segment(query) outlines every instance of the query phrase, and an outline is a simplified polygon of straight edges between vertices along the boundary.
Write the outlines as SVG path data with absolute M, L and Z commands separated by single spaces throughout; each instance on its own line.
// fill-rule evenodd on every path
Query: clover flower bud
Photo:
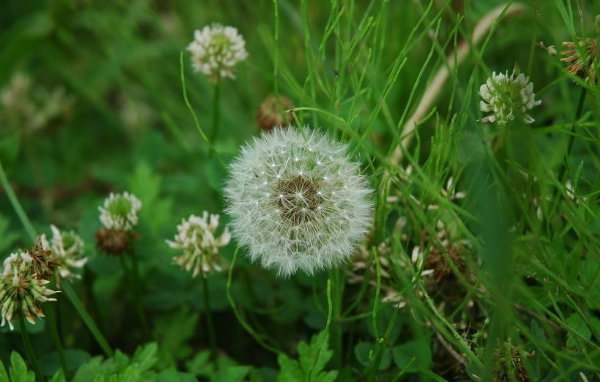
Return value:
M 574 42 L 563 42 L 562 45 L 568 49 L 560 52 L 565 57 L 560 60 L 568 64 L 567 69 L 570 73 L 581 78 L 588 83 L 595 83 L 597 79 L 598 61 L 598 40 L 595 38 L 579 38 Z
M 217 255 L 220 247 L 227 245 L 232 238 L 227 227 L 218 239 L 215 235 L 219 222 L 219 215 L 210 215 L 205 211 L 201 217 L 191 215 L 187 220 L 182 218 L 182 223 L 177 226 L 178 233 L 175 236 L 174 241 L 166 240 L 166 242 L 171 248 L 183 250 L 183 254 L 174 258 L 174 262 L 179 265 L 186 271 L 193 271 L 193 278 L 200 274 L 205 278 L 212 272 L 222 270 L 218 263 L 220 258 Z
M 56 301 L 56 299 L 48 297 L 58 292 L 49 289 L 45 286 L 50 282 L 47 279 L 41 278 L 40 274 L 35 272 L 33 266 L 33 258 L 26 252 L 18 252 L 10 255 L 4 262 L 4 268 L 0 276 L 0 312 L 2 319 L 0 326 L 4 326 L 7 322 L 11 329 L 14 329 L 13 322 L 21 313 L 30 323 L 35 324 L 34 316 L 41 318 L 45 317 L 42 310 L 43 303 L 47 301 Z
M 483 99 L 480 103 L 480 111 L 492 113 L 480 121 L 501 124 L 506 124 L 518 117 L 522 118 L 522 121 L 527 124 L 534 122 L 534 119 L 525 112 L 542 103 L 541 100 L 535 100 L 535 95 L 533 92 L 534 84 L 522 73 L 518 74 L 514 71 L 509 77 L 508 72 L 496 74 L 495 71 L 485 84 L 481 85 L 479 93 Z
M 55 226 L 51 224 L 52 238 L 49 242 L 44 233 L 41 238 L 43 248 L 52 252 L 59 262 L 58 273 L 56 276 L 57 285 L 60 286 L 60 278 L 64 279 L 81 278 L 75 272 L 75 268 L 82 268 L 87 262 L 84 252 L 84 241 L 73 231 L 61 231 Z
M 111 193 L 107 199 L 105 199 L 103 206 L 99 207 L 100 213 L 100 220 L 103 226 L 107 229 L 130 231 L 138 222 L 138 212 L 141 208 L 141 202 L 134 195 L 127 192 L 119 194 Z
M 274 128 L 286 126 L 293 124 L 294 122 L 291 114 L 285 113 L 285 110 L 293 109 L 295 106 L 293 102 L 287 97 L 280 95 L 279 98 L 279 103 L 276 95 L 271 95 L 266 98 L 260 106 L 258 110 L 256 118 L 257 124 L 262 131 L 268 131 Z
M 247 58 L 248 54 L 245 48 L 245 41 L 236 28 L 229 26 L 224 26 L 215 23 L 209 26 L 205 26 L 202 30 L 196 30 L 194 34 L 194 40 L 188 45 L 187 50 L 191 52 L 193 67 L 195 71 L 203 73 L 209 77 L 209 81 L 216 84 L 223 78 L 235 78 L 233 71 L 236 64 L 241 61 Z

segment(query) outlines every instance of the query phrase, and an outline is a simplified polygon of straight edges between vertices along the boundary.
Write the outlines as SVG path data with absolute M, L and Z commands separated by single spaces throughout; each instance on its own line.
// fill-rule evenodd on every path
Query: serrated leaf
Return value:
M 11 381 L 26 382 L 35 382 L 35 376 L 33 372 L 27 370 L 27 367 L 22 357 L 18 353 L 13 351 L 10 358 L 11 362 L 10 370 L 9 370 Z
M 186 363 L 186 367 L 188 371 L 192 374 L 196 376 L 211 376 L 214 372 L 214 367 L 210 360 L 210 350 L 206 350 L 199 353 L 190 361 Z
M 334 380 L 337 376 L 338 372 L 334 371 L 327 372 L 323 371 L 327 363 L 333 355 L 333 351 L 329 349 L 329 334 L 324 331 L 312 337 L 310 344 L 302 342 L 298 345 L 299 358 L 299 362 L 292 360 L 284 355 L 280 355 L 278 359 L 281 368 L 279 378 L 281 382 L 288 382 L 301 380 L 311 382 L 329 382 Z
M 291 359 L 284 354 L 280 354 L 278 358 L 278 362 L 280 367 L 279 378 L 279 382 L 289 382 L 304 381 L 304 374 L 297 361 Z
M 156 354 L 157 354 L 158 347 L 156 343 L 151 343 L 137 349 L 132 359 L 132 363 L 139 365 L 140 372 L 144 372 L 151 369 L 155 364 L 157 360 Z
M 197 379 L 193 376 L 189 374 L 180 372 L 176 370 L 176 369 L 172 367 L 163 371 L 156 375 L 156 382 L 197 382 Z
M 7 373 L 5 368 L 2 362 L 0 360 L 0 382 L 9 382 Z
M 250 366 L 231 366 L 222 369 L 216 372 L 210 382 L 241 382 L 249 373 L 253 368 Z

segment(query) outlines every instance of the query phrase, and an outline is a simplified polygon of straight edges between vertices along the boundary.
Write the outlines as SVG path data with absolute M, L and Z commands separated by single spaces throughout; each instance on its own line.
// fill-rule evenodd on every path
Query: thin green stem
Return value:
M 25 324 L 25 320 L 23 315 L 20 311 L 19 313 L 20 329 L 24 346 L 30 363 L 32 367 L 38 381 L 45 381 L 34 353 Z
M 343 283 L 341 272 L 337 268 L 332 274 L 331 278 L 334 280 L 334 287 L 335 289 L 333 305 L 333 322 L 332 339 L 334 350 L 334 358 L 335 366 L 338 370 L 342 368 L 343 358 L 343 339 L 342 314 L 341 310 L 342 306 L 343 293 L 344 281 Z
M 134 293 L 134 302 L 137 314 L 141 324 L 143 332 L 146 337 L 150 337 L 150 332 L 147 320 L 141 302 L 141 280 L 139 271 L 139 267 L 136 255 L 133 249 L 129 254 L 131 259 L 133 271 L 133 284 L 132 288 Z M 124 270 L 127 275 L 127 269 L 124 262 L 123 263 Z
M 219 108 L 220 98 L 220 85 L 218 81 L 214 87 L 213 105 L 212 124 L 211 132 L 210 137 L 210 142 L 214 145 L 218 134 L 220 118 L 220 112 Z
M 585 102 L 586 92 L 586 88 L 582 88 L 581 91 L 577 109 L 576 112 L 575 119 L 571 127 L 570 135 L 566 153 L 565 154 L 565 162 L 563 168 L 562 166 L 561 174 L 558 179 L 562 181 L 562 179 L 566 170 L 569 165 L 569 159 L 573 145 L 574 145 L 575 135 L 576 126 L 578 121 L 581 117 L 583 111 L 583 107 Z
M 60 338 L 56 316 L 58 310 L 56 304 L 53 304 L 48 307 L 46 314 L 50 327 L 51 333 L 59 359 L 63 373 L 65 381 L 69 382 L 69 374 L 63 347 Z
M 72 287 L 67 281 L 62 284 L 62 290 L 67 296 L 78 313 L 80 317 L 96 341 L 100 346 L 104 352 L 108 357 L 112 357 L 114 353 L 108 343 L 91 317 L 85 309 L 76 293 Z
M 204 304 L 206 320 L 207 329 L 211 348 L 211 356 L 214 362 L 217 360 L 217 351 L 215 331 L 212 319 L 212 315 L 210 305 L 209 288 L 207 280 L 203 275 L 202 278 L 202 282 L 204 297 Z
M 229 270 L 226 291 L 227 298 L 238 321 L 242 326 L 256 341 L 260 345 L 264 348 L 278 355 L 282 353 L 281 351 L 266 343 L 261 338 L 246 321 L 242 316 L 240 312 L 237 308 L 236 304 L 231 294 L 231 287 L 233 274 L 233 270 L 237 259 L 239 248 L 236 248 Z
M 4 190 L 7 195 L 12 206 L 19 218 L 22 224 L 33 242 L 37 239 L 37 235 L 35 230 L 32 225 L 13 191 L 9 183 L 5 173 L 0 158 L 0 182 Z
M 586 88 L 582 88 L 581 91 L 575 118 L 571 126 L 570 133 L 567 149 L 564 156 L 563 161 L 558 177 L 558 181 L 562 184 L 564 184 L 565 180 L 564 178 L 568 169 L 570 168 L 570 161 L 571 151 L 574 144 L 575 136 L 575 132 L 578 120 L 580 119 L 583 112 L 583 108 L 585 101 L 586 92 Z M 556 189 L 556 198 L 557 204 L 559 200 L 558 196 L 560 192 L 560 189 Z
M 66 282 L 62 285 L 62 289 L 65 293 L 77 311 L 80 317 L 84 322 L 96 340 L 108 356 L 112 356 L 113 353 L 107 342 L 101 333 L 93 320 L 86 311 L 78 297 L 68 282 Z M 35 242 L 37 238 L 37 234 L 36 232 L 9 184 L 2 166 L 1 159 L 0 161 L 0 181 L 5 192 L 9 198 L 11 204 L 18 216 L 22 224 L 26 230 L 32 242 Z
M 182 87 L 182 91 L 184 102 L 192 117 L 194 121 L 196 127 L 203 140 L 209 145 L 209 147 L 216 156 L 223 167 L 227 168 L 226 164 L 222 160 L 219 154 L 209 138 L 206 135 L 200 124 L 198 117 L 190 103 L 188 96 L 185 78 L 185 74 L 183 60 L 183 50 L 180 54 L 180 76 Z

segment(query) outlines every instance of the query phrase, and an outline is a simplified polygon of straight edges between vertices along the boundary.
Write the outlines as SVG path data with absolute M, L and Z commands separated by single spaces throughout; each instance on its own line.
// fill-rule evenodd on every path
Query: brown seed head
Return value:
M 138 237 L 134 231 L 131 236 L 124 230 L 102 228 L 96 233 L 95 237 L 97 242 L 97 247 L 108 254 L 118 256 L 124 254 L 128 249 L 132 238 Z
M 560 53 L 565 57 L 560 60 L 568 64 L 567 69 L 569 72 L 583 79 L 589 83 L 594 83 L 597 78 L 596 74 L 598 57 L 598 43 L 597 39 L 589 38 L 586 39 L 580 38 L 575 42 L 563 42 L 563 46 L 568 48 Z
M 434 247 L 429 254 L 426 261 L 426 267 L 434 271 L 433 275 L 434 281 L 439 282 L 449 280 L 456 280 L 456 276 L 440 250 Z M 450 246 L 445 249 L 448 255 L 448 257 L 459 271 L 464 274 L 466 269 L 466 265 L 457 248 Z
M 285 110 L 293 109 L 295 106 L 293 102 L 287 97 L 280 95 L 279 98 L 281 105 L 277 102 L 277 98 L 273 95 L 270 95 L 263 101 L 258 110 L 256 118 L 258 127 L 259 126 L 262 131 L 269 131 L 275 127 L 278 127 L 292 125 L 294 122 L 292 115 L 289 113 L 285 113 Z
M 32 258 L 32 266 L 31 271 L 38 276 L 39 279 L 47 279 L 53 276 L 55 269 L 61 265 L 58 260 L 50 250 L 45 250 L 43 246 L 42 237 L 39 235 L 31 250 L 22 250 Z

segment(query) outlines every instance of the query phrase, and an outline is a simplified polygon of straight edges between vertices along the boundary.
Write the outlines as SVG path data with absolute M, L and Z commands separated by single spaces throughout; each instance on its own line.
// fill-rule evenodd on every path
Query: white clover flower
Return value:
M 227 227 L 218 239 L 214 236 L 219 224 L 219 215 L 210 215 L 210 221 L 208 212 L 204 211 L 202 217 L 191 215 L 187 220 L 182 218 L 182 223 L 177 226 L 178 234 L 175 236 L 174 241 L 166 240 L 166 242 L 171 248 L 183 250 L 183 255 L 174 258 L 174 262 L 187 271 L 193 270 L 193 278 L 200 274 L 205 277 L 214 271 L 221 271 L 221 267 L 218 264 L 219 258 L 217 255 L 219 248 L 228 244 L 231 238 L 229 231 Z
M 187 50 L 191 52 L 193 66 L 195 70 L 209 76 L 209 80 L 213 83 L 218 83 L 223 77 L 235 78 L 233 71 L 236 64 L 241 61 L 247 58 L 248 54 L 245 48 L 245 41 L 236 28 L 229 26 L 223 26 L 219 24 L 213 24 L 209 26 L 205 26 L 202 30 L 196 30 L 194 34 L 194 40 L 188 45 Z
M 41 237 L 43 249 L 51 251 L 59 263 L 57 268 L 61 279 L 81 278 L 79 274 L 74 273 L 75 268 L 82 268 L 88 261 L 84 254 L 84 243 L 80 236 L 73 231 L 66 231 L 62 232 L 55 226 L 51 224 L 52 236 L 52 240 L 48 241 L 45 234 Z M 57 283 L 59 281 L 57 277 Z
M 0 312 L 2 319 L 0 326 L 4 326 L 8 322 L 11 329 L 14 329 L 13 322 L 21 313 L 30 323 L 35 324 L 34 315 L 40 318 L 45 317 L 42 310 L 42 304 L 47 301 L 56 301 L 56 299 L 48 297 L 57 292 L 49 289 L 44 286 L 50 282 L 40 277 L 39 274 L 33 271 L 32 259 L 27 252 L 12 253 L 4 262 L 4 268 L 0 276 Z
M 261 263 L 264 268 L 274 268 L 278 275 L 288 276 L 300 269 L 310 274 L 322 269 L 338 266 L 352 256 L 357 246 L 369 230 L 373 206 L 366 180 L 360 173 L 359 165 L 350 161 L 346 152 L 347 146 L 331 139 L 327 135 L 306 129 L 302 132 L 290 127 L 273 130 L 264 134 L 242 149 L 242 154 L 231 164 L 231 176 L 225 189 L 229 205 L 227 210 L 232 218 L 233 234 L 240 244 L 248 247 L 250 259 Z
M 542 100 L 535 100 L 535 95 L 533 92 L 534 84 L 522 73 L 517 75 L 515 70 L 509 77 L 508 72 L 497 74 L 493 72 L 491 77 L 480 88 L 479 93 L 483 100 L 479 102 L 481 111 L 492 113 L 480 121 L 493 123 L 504 124 L 515 119 L 515 117 L 521 117 L 524 123 L 529 124 L 535 120 L 525 112 L 542 103 Z
M 105 199 L 103 207 L 98 207 L 101 213 L 100 220 L 104 227 L 107 229 L 130 231 L 138 222 L 137 212 L 141 209 L 142 204 L 134 195 L 127 192 L 122 193 L 124 194 L 117 194 L 111 193 L 107 199 Z

